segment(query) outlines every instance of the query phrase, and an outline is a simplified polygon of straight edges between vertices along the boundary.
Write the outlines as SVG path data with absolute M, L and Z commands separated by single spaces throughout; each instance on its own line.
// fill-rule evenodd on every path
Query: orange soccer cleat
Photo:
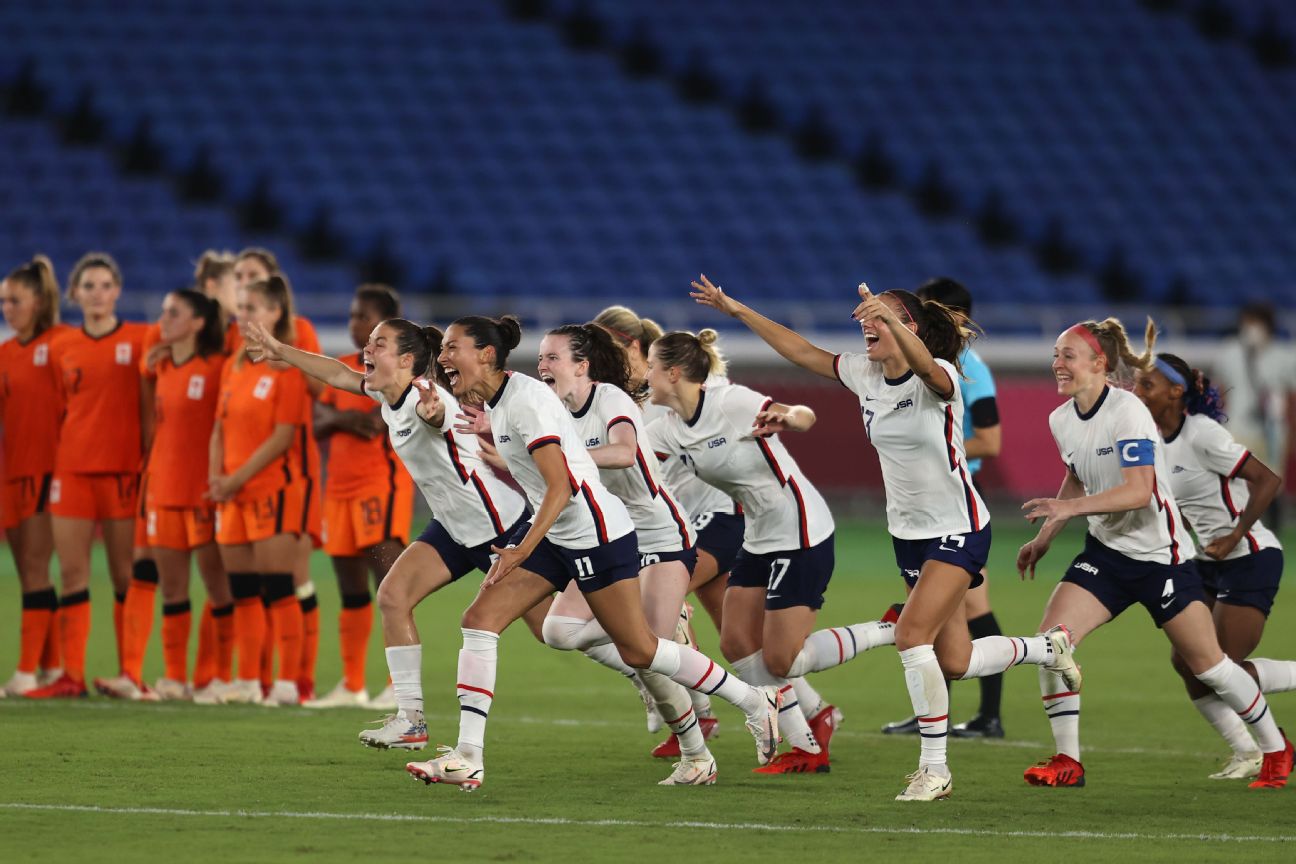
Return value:
M 1025 771 L 1024 778 L 1027 783 L 1034 786 L 1071 787 L 1083 787 L 1085 783 L 1085 771 L 1080 762 L 1064 754 L 1058 753 L 1048 760 L 1038 763 Z
M 766 765 L 753 769 L 753 773 L 777 774 L 786 773 L 828 773 L 830 769 L 828 752 L 826 748 L 816 755 L 798 748 L 794 748 L 790 751 L 779 754 Z
M 72 698 L 86 697 L 88 693 L 84 682 L 72 678 L 65 674 L 46 686 L 27 691 L 23 696 L 30 699 Z
M 1293 745 L 1283 733 L 1284 749 L 1264 754 L 1261 768 L 1257 779 L 1250 784 L 1248 788 L 1280 788 L 1284 787 L 1293 768 Z

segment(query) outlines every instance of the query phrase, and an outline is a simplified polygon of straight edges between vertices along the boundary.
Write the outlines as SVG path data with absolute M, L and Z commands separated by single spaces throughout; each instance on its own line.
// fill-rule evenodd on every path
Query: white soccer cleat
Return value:
M 266 707 L 298 707 L 301 703 L 297 682 L 280 679 L 275 681 L 270 691 L 260 703 Z
M 428 742 L 428 736 L 426 723 L 421 712 L 413 719 L 401 711 L 380 719 L 378 728 L 362 730 L 359 734 L 360 741 L 367 746 L 382 749 L 401 749 L 415 751 L 424 749 Z
M 411 762 L 406 765 L 407 772 L 425 784 L 442 783 L 459 786 L 462 792 L 473 791 L 480 786 L 484 778 L 484 769 L 481 764 L 470 761 L 454 748 L 439 745 L 438 750 L 439 756 L 426 762 Z
M 151 688 L 136 682 L 128 675 L 123 674 L 110 678 L 95 678 L 92 685 L 100 694 L 112 698 L 127 701 L 158 701 L 159 697 Z
M 349 690 L 346 686 L 345 681 L 340 681 L 331 691 L 323 696 L 303 702 L 303 707 L 315 709 L 341 708 L 348 707 L 370 708 L 371 706 L 366 692 L 362 689 L 358 691 Z
M 755 740 L 758 764 L 767 765 L 776 754 L 780 740 L 778 728 L 779 713 L 783 702 L 783 697 L 777 687 L 771 686 L 755 687 L 761 698 L 760 705 L 756 713 L 747 716 L 745 725 Z
M 396 711 L 398 707 L 393 686 L 389 683 L 382 691 L 368 699 L 368 707 L 372 709 L 384 711 Z
M 677 620 L 677 624 L 674 637 L 674 641 L 682 645 L 686 645 L 696 650 L 697 646 L 691 635 L 690 625 L 692 612 L 692 608 L 688 603 L 684 603 L 682 607 L 680 615 Z
M 214 679 L 205 686 L 194 691 L 191 698 L 195 705 L 215 705 L 222 704 L 222 697 L 225 691 L 231 686 L 230 682 L 223 681 L 219 679 Z
M 911 774 L 907 775 L 906 779 L 909 783 L 905 790 L 894 798 L 899 801 L 930 801 L 949 797 L 952 790 L 952 777 L 947 770 L 944 774 L 938 773 L 929 766 L 923 766 Z
M 156 681 L 153 689 L 160 700 L 167 701 L 189 701 L 193 699 L 193 693 L 191 687 L 185 682 L 162 678 Z
M 715 784 L 717 777 L 716 762 L 709 752 L 693 759 L 685 758 L 673 765 L 673 770 L 670 776 L 657 784 L 664 786 L 702 786 Z
M 36 673 L 26 673 L 19 671 L 15 671 L 9 680 L 0 689 L 0 698 L 21 696 L 27 692 L 36 689 L 39 685 Z
M 1246 779 L 1258 776 L 1263 763 L 1263 755 L 1259 750 L 1247 753 L 1233 753 L 1220 771 L 1210 774 L 1208 778 L 1217 780 L 1238 779 Z
M 220 704 L 262 704 L 263 696 L 259 679 L 238 679 L 220 688 L 219 697 Z
M 656 706 L 655 699 L 642 683 L 637 676 L 631 679 L 637 689 L 645 708 L 647 729 L 650 734 L 656 734 L 661 731 L 665 724 Z
M 1075 693 L 1079 693 L 1082 685 L 1082 676 L 1080 668 L 1074 660 L 1074 649 L 1069 631 L 1064 625 L 1058 625 L 1041 634 L 1048 639 L 1053 651 L 1053 661 L 1048 668 L 1052 669 L 1062 677 L 1069 690 Z

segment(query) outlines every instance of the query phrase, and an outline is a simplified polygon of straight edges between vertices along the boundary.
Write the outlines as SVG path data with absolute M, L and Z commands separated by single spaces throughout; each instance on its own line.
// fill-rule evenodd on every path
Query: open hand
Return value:
M 740 304 L 727 296 L 720 287 L 713 284 L 704 274 L 700 274 L 699 279 L 691 282 L 692 290 L 689 295 L 698 303 L 710 307 L 731 316 L 735 316 L 740 308 Z
M 492 433 L 489 416 L 482 407 L 460 403 L 461 412 L 456 417 L 455 431 L 465 434 L 474 434 L 479 435 Z
M 529 555 L 516 546 L 498 547 L 491 545 L 491 552 L 497 556 L 482 583 L 483 590 L 497 583 L 520 565 Z

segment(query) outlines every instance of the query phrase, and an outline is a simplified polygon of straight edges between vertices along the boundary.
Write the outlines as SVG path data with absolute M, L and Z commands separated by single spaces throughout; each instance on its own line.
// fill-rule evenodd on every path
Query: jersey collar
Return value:
M 408 396 L 409 396 L 414 386 L 412 381 L 407 386 L 395 403 L 390 403 L 389 407 L 394 411 L 400 409 Z
M 1094 417 L 1103 405 L 1110 390 L 1110 385 L 1105 385 L 1099 397 L 1089 411 L 1083 413 L 1079 410 L 1078 405 L 1073 399 L 1073 407 L 1078 418 L 1082 421 L 1087 421 Z
M 914 374 L 914 370 L 910 369 L 897 378 L 888 378 L 884 376 L 884 381 L 886 385 L 893 386 L 898 386 L 908 381 Z
M 503 395 L 508 384 L 511 379 L 512 372 L 506 372 L 505 377 L 495 395 L 486 403 L 486 407 L 493 409 L 497 406 Z
M 687 427 L 694 427 L 700 418 L 702 412 L 706 391 L 705 387 L 699 390 L 698 402 L 693 416 L 685 421 Z
M 1187 414 L 1181 416 L 1179 426 L 1169 435 L 1164 437 L 1164 444 L 1171 444 L 1182 432 L 1186 424 L 1186 420 Z
M 579 419 L 586 415 L 592 406 L 598 386 L 596 382 L 591 388 L 589 396 L 584 404 L 579 410 L 572 413 L 573 419 Z
M 99 336 L 93 336 L 86 330 L 83 322 L 81 329 L 84 335 L 88 338 L 94 341 L 100 341 L 109 337 L 118 332 L 122 327 L 125 322 L 119 317 L 116 325 L 110 330 Z

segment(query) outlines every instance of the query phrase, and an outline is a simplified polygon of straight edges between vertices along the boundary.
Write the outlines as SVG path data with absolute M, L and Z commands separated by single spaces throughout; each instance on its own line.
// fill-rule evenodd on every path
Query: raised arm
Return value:
M 955 383 L 945 369 L 937 363 L 927 347 L 913 330 L 900 321 L 888 305 L 872 294 L 866 284 L 861 283 L 858 288 L 861 301 L 852 315 L 859 321 L 874 320 L 886 326 L 895 339 L 910 368 L 924 383 L 931 390 L 945 400 L 953 398 Z
M 699 280 L 691 283 L 694 290 L 690 294 L 699 304 L 708 306 L 736 318 L 787 360 L 809 371 L 836 381 L 835 354 L 813 344 L 796 332 L 767 318 L 749 307 L 728 296 L 704 275 L 700 275 Z
M 250 355 L 273 361 L 278 360 L 300 369 L 303 373 L 330 386 L 359 395 L 364 395 L 362 374 L 333 358 L 300 350 L 280 342 L 269 331 L 254 322 L 244 325 L 243 334 Z

